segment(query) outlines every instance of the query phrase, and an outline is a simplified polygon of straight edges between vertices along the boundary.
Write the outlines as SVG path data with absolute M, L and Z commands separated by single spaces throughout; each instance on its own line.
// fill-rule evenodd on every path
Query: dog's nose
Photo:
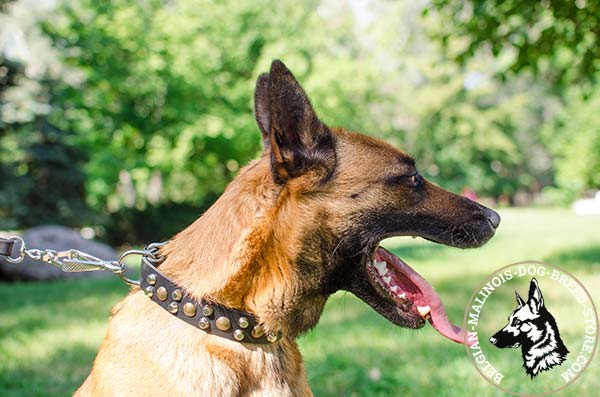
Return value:
M 497 339 L 494 337 L 490 337 L 489 341 L 491 341 L 489 342 L 495 345 L 497 343 Z
M 487 209 L 486 215 L 489 222 L 494 229 L 497 229 L 500 223 L 501 219 L 498 213 L 490 209 Z

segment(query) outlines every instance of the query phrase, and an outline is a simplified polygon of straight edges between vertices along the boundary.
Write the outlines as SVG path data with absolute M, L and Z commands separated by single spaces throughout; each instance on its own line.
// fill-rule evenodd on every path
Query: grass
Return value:
M 428 326 L 418 331 L 399 328 L 390 324 L 358 299 L 347 293 L 338 293 L 331 298 L 317 327 L 299 340 L 311 386 L 316 396 L 386 396 L 409 395 L 437 396 L 506 395 L 490 385 L 480 376 L 467 358 L 464 347 L 444 339 Z M 62 396 L 71 394 L 87 375 L 106 328 L 110 308 L 129 290 L 116 278 L 41 283 L 0 284 L 0 397 L 41 396 Z M 485 247 L 475 250 L 460 250 L 433 244 L 419 239 L 390 239 L 384 243 L 414 267 L 432 283 L 442 298 L 452 321 L 461 323 L 465 307 L 472 293 L 492 271 L 507 264 L 528 259 L 543 260 L 562 267 L 575 274 L 589 290 L 595 302 L 600 303 L 600 216 L 579 217 L 564 209 L 508 209 L 501 212 L 503 221 L 497 236 Z M 600 390 L 600 361 L 596 356 L 580 380 L 559 394 L 571 396 L 593 396 Z

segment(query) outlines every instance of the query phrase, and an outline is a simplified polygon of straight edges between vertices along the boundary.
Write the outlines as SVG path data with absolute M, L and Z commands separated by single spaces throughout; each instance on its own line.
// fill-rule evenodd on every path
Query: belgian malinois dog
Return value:
M 412 329 L 423 327 L 427 319 L 444 336 L 459 342 L 465 339 L 460 329 L 451 325 L 433 288 L 417 273 L 400 259 L 378 245 L 381 240 L 393 236 L 419 236 L 438 243 L 464 248 L 481 246 L 493 236 L 500 220 L 497 213 L 473 201 L 446 191 L 425 180 L 418 172 L 411 157 L 380 140 L 339 128 L 330 128 L 320 121 L 302 87 L 282 62 L 274 60 L 268 73 L 258 76 L 255 94 L 255 117 L 262 135 L 263 155 L 243 168 L 210 209 L 161 249 L 161 271 L 193 297 L 250 313 L 258 319 L 265 332 L 276 332 L 282 337 L 274 343 L 248 344 L 212 335 L 183 322 L 150 300 L 138 287 L 114 308 L 108 330 L 89 376 L 75 394 L 79 396 L 312 396 L 295 338 L 316 325 L 329 296 L 340 289 L 353 293 L 394 324 Z
M 508 323 L 488 340 L 498 348 L 521 348 L 523 367 L 528 375 L 532 378 L 540 373 L 564 362 L 569 351 L 563 342 L 555 319 L 545 306 L 541 290 L 536 279 L 532 278 L 526 303 L 515 290 L 517 306 L 510 315 Z

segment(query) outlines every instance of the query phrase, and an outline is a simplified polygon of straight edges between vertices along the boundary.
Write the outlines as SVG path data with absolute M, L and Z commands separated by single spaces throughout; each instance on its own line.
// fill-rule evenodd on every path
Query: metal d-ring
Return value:
M 119 258 L 118 262 L 121 267 L 121 271 L 117 273 L 122 280 L 126 283 L 133 286 L 139 286 L 141 281 L 131 279 L 126 276 L 125 272 L 127 268 L 124 262 L 127 257 L 132 255 L 149 256 L 153 256 L 153 252 L 146 250 L 137 250 L 129 250 L 123 253 Z

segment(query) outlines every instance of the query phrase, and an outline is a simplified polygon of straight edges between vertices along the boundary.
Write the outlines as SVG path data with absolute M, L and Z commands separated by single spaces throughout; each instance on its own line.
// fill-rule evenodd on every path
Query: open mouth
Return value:
M 372 285 L 381 295 L 395 303 L 397 311 L 404 317 L 412 318 L 411 324 L 415 328 L 423 326 L 425 321 L 429 321 L 438 332 L 447 338 L 459 343 L 466 343 L 466 333 L 459 327 L 452 324 L 449 320 L 440 298 L 428 282 L 405 262 L 382 247 L 377 247 L 366 265 L 368 274 Z

